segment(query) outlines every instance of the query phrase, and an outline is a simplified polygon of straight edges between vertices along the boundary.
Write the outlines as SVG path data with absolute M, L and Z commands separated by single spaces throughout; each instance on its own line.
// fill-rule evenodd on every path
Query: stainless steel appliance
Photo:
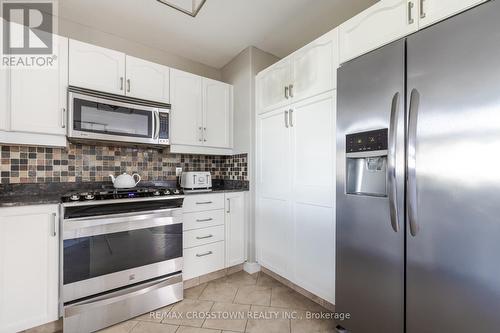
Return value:
M 183 265 L 183 244 L 182 209 L 183 197 L 178 189 L 148 188 L 138 188 L 131 191 L 113 190 L 99 190 L 80 193 L 71 193 L 63 197 L 62 212 L 62 228 L 61 283 L 62 307 L 65 332 L 92 332 L 178 301 L 183 299 L 182 269 Z
M 159 146 L 169 145 L 169 122 L 170 104 L 151 102 L 138 99 L 93 91 L 70 86 L 68 96 L 69 100 L 68 139 L 75 141 L 98 141 L 103 140 L 107 141 Z
M 210 172 L 185 172 L 182 173 L 180 182 L 181 186 L 186 193 L 191 192 L 207 192 L 212 191 L 212 178 Z
M 500 179 L 497 168 L 500 143 L 500 1 L 491 1 L 464 13 L 345 64 L 339 70 L 337 132 L 337 234 L 336 311 L 350 313 L 352 318 L 338 323 L 345 331 L 357 333 L 379 332 L 390 333 L 498 332 L 500 326 L 500 262 L 497 255 L 500 251 Z

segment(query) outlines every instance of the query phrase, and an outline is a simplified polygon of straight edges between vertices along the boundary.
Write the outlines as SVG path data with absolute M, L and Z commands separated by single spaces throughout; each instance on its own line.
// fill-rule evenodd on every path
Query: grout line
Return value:
M 208 312 L 210 313 L 212 310 L 215 304 L 214 300 L 212 303 L 213 303 Z M 206 319 L 207 321 L 206 316 L 203 321 L 203 323 L 202 323 L 200 328 L 203 328 L 206 321 Z
M 140 321 L 136 321 L 136 322 L 131 328 L 128 332 L 132 332 L 135 327 L 140 323 Z

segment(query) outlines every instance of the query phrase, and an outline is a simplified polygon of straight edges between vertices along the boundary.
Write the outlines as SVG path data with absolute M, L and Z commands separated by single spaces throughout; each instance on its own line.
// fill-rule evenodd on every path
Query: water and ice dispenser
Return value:
M 354 195 L 376 196 L 383 197 L 387 196 L 387 167 L 388 129 L 384 129 L 373 131 L 346 135 L 346 193 Z

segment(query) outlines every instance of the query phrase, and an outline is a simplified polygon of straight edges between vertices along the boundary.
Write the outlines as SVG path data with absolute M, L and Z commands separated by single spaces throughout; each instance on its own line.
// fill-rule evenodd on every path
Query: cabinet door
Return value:
M 291 83 L 291 63 L 290 58 L 286 58 L 273 65 L 259 74 L 257 81 L 259 100 L 259 112 L 268 111 L 290 103 L 288 90 L 286 93 L 285 90 Z
M 220 148 L 231 148 L 232 120 L 232 88 L 230 85 L 214 80 L 203 78 L 203 118 L 204 145 L 206 146 Z
M 172 106 L 171 115 L 171 144 L 196 145 L 203 145 L 202 128 L 202 78 L 196 75 L 173 69 L 171 69 L 171 102 Z
M 342 63 L 366 53 L 414 32 L 418 30 L 418 19 L 417 0 L 382 0 L 341 25 L 339 28 L 339 39 L 340 61 Z
M 73 86 L 91 89 L 99 91 L 117 94 L 125 94 L 125 54 L 120 52 L 77 41 L 75 40 L 69 40 L 69 84 Z
M 336 29 L 309 44 L 292 55 L 292 59 L 293 87 L 291 93 L 294 102 L 328 91 L 336 88 L 336 74 L 338 66 L 338 30 Z
M 292 196 L 291 201 L 292 207 L 294 244 L 293 257 L 293 281 L 300 286 L 313 293 L 333 303 L 334 299 L 335 273 L 335 175 L 335 114 L 336 105 L 335 92 L 330 92 L 303 101 L 293 106 L 291 134 L 292 138 Z
M 0 332 L 16 332 L 47 323 L 58 319 L 58 264 L 59 260 L 58 253 L 57 206 L 33 206 L 18 208 L 0 208 Z
M 126 95 L 133 97 L 148 100 L 169 103 L 170 83 L 170 69 L 169 67 L 154 63 L 126 55 Z
M 68 78 L 68 39 L 63 37 L 53 36 L 58 42 L 56 51 L 58 56 L 55 64 L 53 68 L 41 69 L 11 69 L 11 130 L 15 131 L 47 134 L 66 135 L 66 113 Z
M 476 5 L 486 1 L 487 0 L 418 0 L 420 17 L 419 24 L 419 28 L 423 28 L 430 25 L 438 22 L 468 9 Z
M 245 193 L 240 192 L 238 193 L 229 193 L 225 195 L 226 203 L 225 212 L 225 230 L 226 234 L 225 238 L 226 242 L 226 267 L 229 267 L 241 264 L 245 261 L 245 247 L 246 243 L 245 234 Z
M 289 277 L 289 262 L 291 258 L 291 232 L 290 204 L 289 199 L 291 187 L 290 170 L 290 129 L 285 126 L 286 114 L 284 109 L 280 109 L 257 116 L 257 179 L 256 220 L 257 249 L 258 261 L 267 268 L 285 277 Z
M 4 130 L 4 131 L 9 129 L 8 124 L 8 119 L 7 117 L 10 112 L 10 86 L 9 81 L 10 71 L 6 68 L 0 68 L 0 131 Z

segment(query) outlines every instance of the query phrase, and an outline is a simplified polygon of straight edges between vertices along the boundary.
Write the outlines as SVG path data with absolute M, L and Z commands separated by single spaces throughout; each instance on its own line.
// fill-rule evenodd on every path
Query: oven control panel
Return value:
M 346 153 L 350 153 L 370 151 L 388 150 L 388 129 L 382 129 L 380 130 L 370 131 L 366 132 L 351 134 L 346 135 Z

